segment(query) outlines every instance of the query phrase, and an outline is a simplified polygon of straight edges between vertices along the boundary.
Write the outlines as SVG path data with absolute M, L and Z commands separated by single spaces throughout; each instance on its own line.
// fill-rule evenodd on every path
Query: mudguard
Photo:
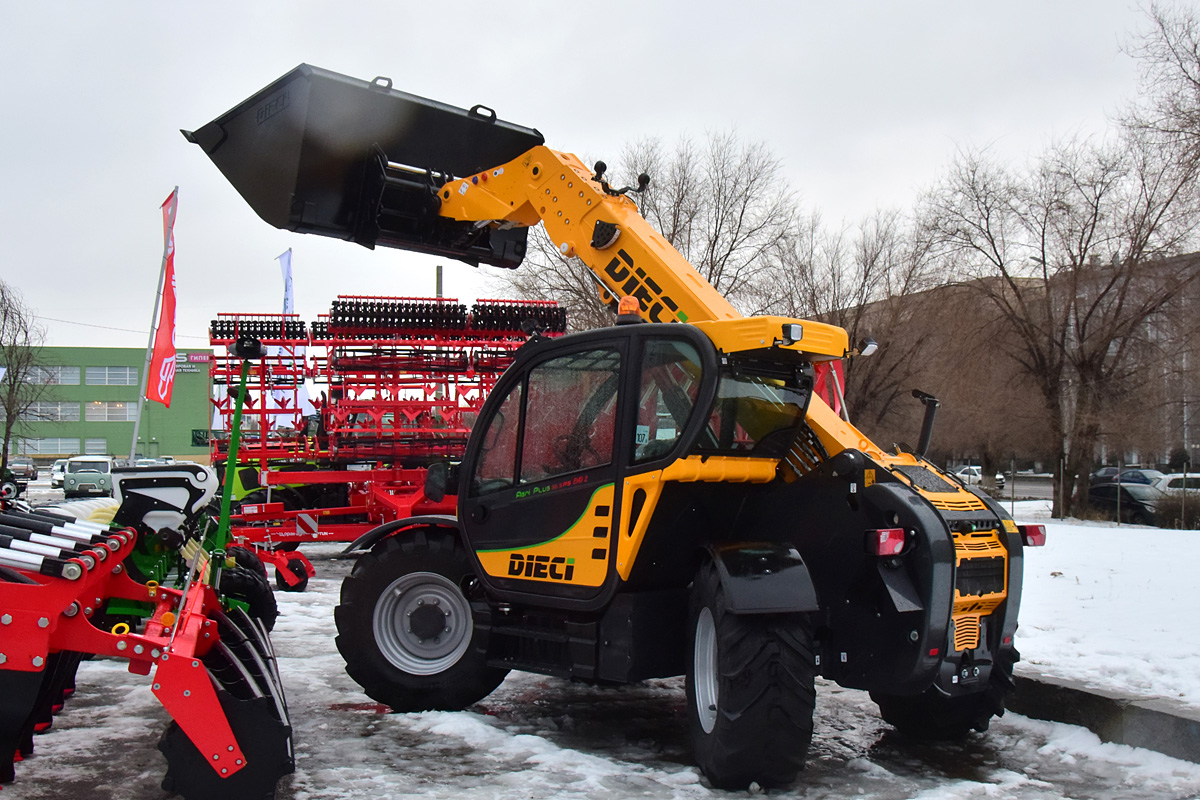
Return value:
M 731 612 L 741 614 L 791 613 L 816 611 L 820 608 L 816 591 L 807 567 L 797 550 L 789 545 L 770 542 L 743 542 L 734 544 L 709 546 L 709 553 L 718 570 Z
M 426 515 L 391 521 L 372 529 L 351 543 L 343 550 L 343 554 L 348 554 L 356 551 L 369 549 L 382 540 L 396 533 L 409 528 L 426 527 L 451 528 L 461 537 L 457 518 L 452 515 Z

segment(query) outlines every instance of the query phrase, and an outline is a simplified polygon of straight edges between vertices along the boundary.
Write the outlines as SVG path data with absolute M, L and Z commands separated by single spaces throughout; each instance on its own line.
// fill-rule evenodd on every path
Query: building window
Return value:
M 110 366 L 106 367 L 86 367 L 86 385 L 133 386 L 138 385 L 138 371 L 136 367 Z
M 39 366 L 31 368 L 29 375 L 29 383 L 47 385 L 53 384 L 62 385 L 80 385 L 80 368 L 76 366 Z
M 85 440 L 85 447 L 84 454 L 89 455 L 104 455 L 108 453 L 107 440 L 102 438 L 89 438 Z
M 28 420 L 34 422 L 78 422 L 80 418 L 80 404 L 76 402 L 33 402 L 27 412 Z
M 26 455 L 74 455 L 79 453 L 80 440 L 76 438 L 43 438 L 39 439 L 24 439 L 19 442 L 18 453 Z
M 136 414 L 136 401 L 94 401 L 87 404 L 85 417 L 87 422 L 117 422 L 134 421 Z

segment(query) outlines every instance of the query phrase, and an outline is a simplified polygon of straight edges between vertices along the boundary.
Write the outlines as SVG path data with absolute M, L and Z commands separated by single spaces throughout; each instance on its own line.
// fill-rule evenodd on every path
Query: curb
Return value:
M 1007 703 L 1008 710 L 1036 719 L 1078 725 L 1088 728 L 1103 741 L 1150 749 L 1172 757 L 1200 763 L 1200 709 L 1164 698 L 1137 698 L 1087 686 L 1076 681 L 1026 672 L 1014 676 L 1016 690 Z

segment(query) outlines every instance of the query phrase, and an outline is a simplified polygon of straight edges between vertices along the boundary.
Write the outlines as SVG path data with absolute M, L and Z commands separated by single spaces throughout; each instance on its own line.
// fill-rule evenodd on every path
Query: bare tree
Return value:
M 34 321 L 33 312 L 25 305 L 21 293 L 0 279 L 0 393 L 0 412 L 3 416 L 3 440 L 0 449 L 0 476 L 7 469 L 9 452 L 15 428 L 45 391 L 45 385 L 35 380 L 39 367 L 39 354 L 44 334 Z
M 1102 432 L 1100 422 L 1137 361 L 1134 357 L 1151 321 L 1177 293 L 1196 279 L 1197 270 L 1157 260 L 1180 250 L 1196 229 L 1195 171 L 1173 163 L 1145 137 L 1129 134 L 1111 148 L 1073 141 L 1054 147 L 1024 172 L 1004 168 L 980 152 L 962 153 L 946 179 L 926 198 L 924 215 L 940 246 L 946 268 L 989 300 L 1013 332 L 1011 354 L 1040 391 L 1055 442 L 1056 485 L 1066 488 L 1065 496 L 1056 497 L 1056 511 L 1065 515 L 1086 498 L 1088 473 Z
M 846 402 L 851 418 L 870 435 L 893 436 L 901 398 L 908 396 L 930 340 L 926 333 L 926 304 L 916 295 L 933 285 L 928 239 L 895 211 L 880 211 L 851 229 L 827 230 L 816 215 L 803 220 L 780 246 L 779 253 L 772 266 L 772 278 L 764 287 L 770 291 L 759 304 L 760 311 L 802 318 L 814 318 L 844 327 L 854 345 L 869 336 L 879 343 L 879 352 L 867 359 L 851 359 L 846 366 Z
M 1150 26 L 1130 43 L 1127 51 L 1139 60 L 1141 71 L 1140 100 L 1128 108 L 1124 115 L 1124 122 L 1128 127 L 1153 135 L 1161 146 L 1171 149 L 1177 157 L 1194 163 L 1200 160 L 1200 20 L 1194 7 L 1165 5 L 1153 2 L 1147 11 Z
M 684 138 L 671 151 L 666 150 L 658 139 L 649 139 L 625 146 L 618 165 L 610 171 L 614 185 L 636 185 L 636 175 L 644 172 L 652 177 L 647 191 L 634 197 L 642 214 L 733 306 L 752 314 L 758 293 L 756 286 L 767 277 L 769 261 L 777 255 L 779 243 L 789 234 L 796 216 L 794 199 L 785 182 L 779 162 L 762 143 L 744 143 L 734 132 L 710 135 L 703 148 Z M 555 300 L 566 307 L 573 330 L 611 324 L 608 293 L 601 288 L 581 260 L 562 256 L 539 227 L 533 231 L 525 268 L 497 274 L 500 290 L 514 292 L 523 297 Z

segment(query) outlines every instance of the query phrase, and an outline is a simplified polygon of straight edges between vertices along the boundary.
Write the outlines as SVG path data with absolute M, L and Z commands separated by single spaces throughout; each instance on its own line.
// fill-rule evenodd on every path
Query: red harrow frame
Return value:
M 251 547 L 277 570 L 277 587 L 299 589 L 313 573 L 310 563 L 294 548 L 309 541 L 352 542 L 379 525 L 411 516 L 454 513 L 455 497 L 432 501 L 424 493 L 425 469 L 432 462 L 461 455 L 475 417 L 486 396 L 533 329 L 553 337 L 565 331 L 566 314 L 555 302 L 541 301 L 481 300 L 469 310 L 455 299 L 360 296 L 341 296 L 309 327 L 295 315 L 222 314 L 211 324 L 210 340 L 213 347 L 226 347 L 240 336 L 254 336 L 269 350 L 251 372 L 236 463 L 245 492 L 230 533 L 235 541 Z M 213 400 L 223 428 L 212 440 L 213 463 L 226 459 L 234 405 L 229 397 Z M 217 356 L 213 368 L 213 384 L 231 386 L 237 381 L 238 360 Z M 312 413 L 305 415 L 303 387 L 307 381 L 319 390 Z

